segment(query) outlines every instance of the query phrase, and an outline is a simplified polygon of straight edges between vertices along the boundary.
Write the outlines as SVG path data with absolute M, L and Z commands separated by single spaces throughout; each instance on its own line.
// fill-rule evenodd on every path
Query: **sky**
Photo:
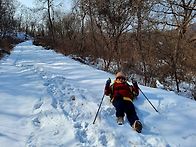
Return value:
M 34 7 L 35 5 L 35 1 L 37 0 L 17 0 L 26 6 L 30 7 Z M 73 0 L 58 0 L 58 2 L 63 2 L 64 8 L 67 8 L 65 9 L 69 10 L 71 9 L 72 1 Z
M 31 7 L 35 6 L 34 5 L 34 0 L 17 0 L 26 6 Z
M 125 117 L 125 124 L 120 126 L 116 124 L 115 110 L 109 100 L 109 97 L 104 96 L 103 102 L 95 124 L 93 122 L 104 91 L 105 82 L 109 77 L 114 81 L 115 75 L 109 73 L 81 63 L 74 60 L 68 56 L 64 56 L 51 50 L 46 50 L 40 46 L 34 46 L 31 40 L 16 45 L 10 56 L 5 56 L 0 62 L 0 141 L 1 147 L 6 147 L 10 146 L 19 147 L 31 146 L 42 147 L 196 147 L 196 122 L 195 124 L 196 116 L 196 102 L 188 98 L 177 95 L 173 91 L 168 91 L 158 88 L 152 88 L 138 85 L 160 113 L 156 112 L 141 93 L 134 102 L 137 113 L 144 127 L 142 133 L 138 133 L 132 129 Z

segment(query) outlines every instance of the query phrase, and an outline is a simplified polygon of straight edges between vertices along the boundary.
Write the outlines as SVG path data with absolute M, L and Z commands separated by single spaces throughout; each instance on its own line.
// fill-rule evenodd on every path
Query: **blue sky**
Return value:
M 34 0 L 17 0 L 19 1 L 23 4 L 27 6 L 32 7 L 34 2 Z
M 33 7 L 35 2 L 35 0 L 17 0 L 19 1 L 23 4 L 29 7 Z M 71 9 L 71 5 L 72 1 L 70 0 L 61 0 L 65 6 L 67 10 L 68 8 L 68 10 Z M 58 0 L 58 1 L 59 1 L 60 0 Z

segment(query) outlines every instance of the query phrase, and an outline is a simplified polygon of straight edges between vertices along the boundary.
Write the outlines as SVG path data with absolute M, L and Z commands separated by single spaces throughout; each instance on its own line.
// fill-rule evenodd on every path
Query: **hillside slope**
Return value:
M 135 102 L 136 110 L 144 126 L 143 132 L 139 134 L 132 130 L 127 121 L 123 126 L 118 126 L 115 121 L 115 110 L 109 101 L 109 97 L 105 97 L 99 114 L 95 124 L 92 124 L 100 102 L 103 95 L 103 91 L 106 79 L 110 76 L 114 81 L 114 75 L 93 68 L 82 64 L 62 55 L 58 54 L 51 50 L 45 50 L 41 47 L 32 45 L 32 40 L 16 45 L 10 56 L 0 62 L 0 126 L 0 143 L 2 147 L 12 146 L 17 147 L 29 146 L 34 147 L 100 147 L 104 146 L 111 147 L 126 147 L 130 146 L 139 147 L 192 147 L 196 146 L 195 140 L 196 138 L 196 126 L 195 122 L 196 118 L 196 105 L 195 101 L 179 96 L 172 92 L 165 91 L 160 89 L 146 87 L 139 85 L 142 90 L 160 113 L 155 112 L 154 110 L 141 93 Z

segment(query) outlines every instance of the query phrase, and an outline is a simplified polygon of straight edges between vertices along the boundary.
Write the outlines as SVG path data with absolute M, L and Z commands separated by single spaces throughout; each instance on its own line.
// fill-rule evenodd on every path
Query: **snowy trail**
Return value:
M 103 90 L 105 81 L 108 77 L 115 78 L 110 74 L 82 64 L 62 55 L 58 54 L 51 50 L 45 50 L 41 47 L 33 46 L 31 40 L 18 45 L 9 57 L 0 63 L 0 80 L 4 80 L 0 83 L 1 88 L 0 93 L 1 98 L 0 101 L 1 106 L 0 111 L 0 119 L 5 121 L 0 121 L 0 143 L 5 146 L 52 147 L 60 146 L 63 147 L 82 147 L 80 146 L 89 147 L 124 147 L 131 146 L 158 147 L 183 146 L 184 144 L 176 143 L 179 137 L 174 138 L 177 140 L 172 141 L 172 137 L 176 134 L 172 134 L 172 130 L 167 129 L 169 121 L 173 124 L 176 120 L 171 118 L 173 114 L 177 120 L 181 121 L 178 117 L 176 113 L 171 111 L 171 108 L 175 108 L 180 103 L 173 99 L 165 101 L 168 96 L 174 96 L 174 94 L 162 90 L 149 88 L 141 86 L 141 89 L 151 98 L 152 103 L 162 112 L 158 115 L 145 100 L 141 94 L 135 103 L 138 114 L 144 124 L 144 129 L 141 135 L 132 130 L 127 121 L 123 126 L 118 126 L 115 121 L 115 112 L 113 107 L 110 103 L 108 97 L 105 97 L 95 125 L 92 124 L 94 118 L 100 101 L 103 94 Z M 196 138 L 196 134 L 190 131 L 179 138 L 187 143 Z M 182 105 L 182 108 L 187 109 L 194 106 L 188 101 L 186 106 Z M 174 127 L 174 131 L 178 131 L 178 127 Z M 195 145 L 189 144 L 190 147 Z M 190 109 L 189 111 L 194 112 Z M 195 124 L 193 127 L 196 128 Z

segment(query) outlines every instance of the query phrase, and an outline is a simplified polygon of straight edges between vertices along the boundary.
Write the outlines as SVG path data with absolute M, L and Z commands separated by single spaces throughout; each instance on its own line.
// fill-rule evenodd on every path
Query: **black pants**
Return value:
M 132 102 L 130 101 L 124 100 L 121 98 L 115 98 L 113 102 L 113 106 L 115 107 L 116 111 L 116 117 L 124 117 L 126 113 L 126 115 L 128 120 L 131 126 L 132 126 L 135 121 L 135 120 L 139 120 L 139 119 L 136 113 L 135 108 Z

